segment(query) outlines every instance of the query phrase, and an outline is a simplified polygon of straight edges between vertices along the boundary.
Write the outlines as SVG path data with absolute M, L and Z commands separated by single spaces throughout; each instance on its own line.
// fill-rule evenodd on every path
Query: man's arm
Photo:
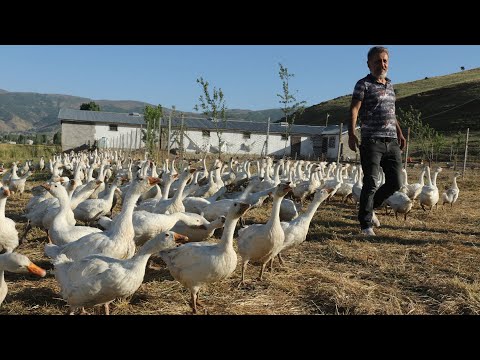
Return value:
M 400 148 L 402 150 L 405 148 L 406 144 L 406 140 L 400 127 L 398 119 L 397 118 L 396 124 L 397 136 Z
M 348 141 L 349 147 L 352 151 L 356 151 L 357 147 L 358 147 L 359 143 L 358 137 L 355 134 L 355 129 L 357 121 L 358 114 L 361 107 L 362 102 L 360 100 L 356 99 L 352 99 L 350 110 L 349 128 L 348 129 L 349 140 Z

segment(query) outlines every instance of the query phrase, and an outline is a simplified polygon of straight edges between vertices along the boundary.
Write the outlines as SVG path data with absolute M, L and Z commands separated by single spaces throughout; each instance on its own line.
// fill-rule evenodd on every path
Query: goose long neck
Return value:
M 6 198 L 7 200 L 6 196 L 5 198 L 0 199 L 0 219 L 4 219 L 5 217 L 5 216 Z
M 225 223 L 223 232 L 219 245 L 225 247 L 223 248 L 228 248 L 233 247 L 233 238 L 236 225 L 238 218 L 232 217 L 227 216 Z
M 435 186 L 436 188 L 436 183 L 437 177 L 439 173 L 439 171 L 435 171 L 433 177 L 432 181 L 434 182 L 432 183 L 434 187 Z
M 135 205 L 137 201 L 141 194 L 130 194 L 130 196 L 126 196 L 125 202 L 122 207 L 120 214 L 114 219 L 115 224 L 112 225 L 110 232 L 111 238 L 114 238 L 118 236 L 122 236 L 130 233 L 131 231 L 133 234 L 133 213 Z
M 430 169 L 429 167 L 426 168 L 427 180 L 427 184 L 428 186 L 432 186 L 432 180 L 431 176 Z
M 454 185 L 451 187 L 458 188 L 456 177 L 457 179 L 457 176 L 454 176 L 453 179 L 453 183 L 452 185 Z
M 278 226 L 280 224 L 280 220 L 279 216 L 281 204 L 283 197 L 277 196 L 275 194 L 273 202 L 272 214 L 267 224 L 268 225 L 272 226 L 277 224 L 278 222 Z

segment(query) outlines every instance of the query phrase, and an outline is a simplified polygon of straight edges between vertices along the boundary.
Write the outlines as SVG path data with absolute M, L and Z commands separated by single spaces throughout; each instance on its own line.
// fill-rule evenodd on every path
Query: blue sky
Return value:
M 173 104 L 180 111 L 192 111 L 202 91 L 195 79 L 202 77 L 215 87 L 224 91 L 227 108 L 259 110 L 280 107 L 276 94 L 282 93 L 282 83 L 278 74 L 280 62 L 295 76 L 290 81 L 290 91 L 300 100 L 305 100 L 308 106 L 351 93 L 356 81 L 367 74 L 366 55 L 371 45 L 151 45 L 147 46 L 107 45 L 87 46 L 83 45 L 33 46 L 18 45 L 4 46 L 0 47 L 0 88 L 8 91 L 74 95 L 99 100 L 136 100 L 171 108 Z M 386 45 L 390 51 L 390 66 L 388 75 L 395 84 L 458 72 L 461 66 L 470 69 L 480 66 L 480 45 Z

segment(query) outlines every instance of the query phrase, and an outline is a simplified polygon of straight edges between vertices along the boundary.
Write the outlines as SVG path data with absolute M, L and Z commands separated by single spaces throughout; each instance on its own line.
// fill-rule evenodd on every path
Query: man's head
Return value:
M 389 61 L 389 56 L 388 49 L 384 47 L 379 46 L 375 46 L 370 49 L 367 56 L 367 64 L 371 74 L 378 79 L 382 79 L 386 78 L 388 69 Z

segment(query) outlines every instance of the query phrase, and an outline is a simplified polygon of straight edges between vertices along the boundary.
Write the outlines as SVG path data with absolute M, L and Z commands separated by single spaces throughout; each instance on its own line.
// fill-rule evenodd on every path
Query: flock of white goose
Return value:
M 1 168 L 0 199 L 0 306 L 8 293 L 3 271 L 27 272 L 45 277 L 46 271 L 33 264 L 27 257 L 14 251 L 25 238 L 31 226 L 47 231 L 49 242 L 43 251 L 53 264 L 55 277 L 61 289 L 61 294 L 69 306 L 68 313 L 86 313 L 85 308 L 104 304 L 105 313 L 109 315 L 109 305 L 114 299 L 130 297 L 142 284 L 146 266 L 152 253 L 162 258 L 173 277 L 190 291 L 192 312 L 197 312 L 199 290 L 206 285 L 229 277 L 237 267 L 237 251 L 242 263 L 240 286 L 245 285 L 247 263 L 260 264 L 260 280 L 267 265 L 272 269 L 275 256 L 283 263 L 281 253 L 305 241 L 311 220 L 321 203 L 335 195 L 358 202 L 362 185 L 362 167 L 321 162 L 282 160 L 275 162 L 270 157 L 239 162 L 232 158 L 227 165 L 217 159 L 209 170 L 206 157 L 198 164 L 183 162 L 177 170 L 176 160 L 165 160 L 162 169 L 148 159 L 133 161 L 120 152 L 96 151 L 91 153 L 65 154 L 57 156 L 49 161 L 50 180 L 32 189 L 33 195 L 24 209 L 29 224 L 20 239 L 13 220 L 5 216 L 6 199 L 13 194 L 22 194 L 33 163 L 26 162 L 20 177 L 17 163 L 13 163 L 10 171 Z M 434 208 L 440 199 L 436 180 L 441 168 L 435 168 L 433 178 L 427 165 L 421 173 L 417 184 L 409 184 L 405 170 L 402 188 L 387 199 L 383 205 L 406 217 L 417 198 L 423 210 Z M 245 225 L 241 216 L 250 209 L 261 206 L 270 195 L 274 199 L 268 223 Z M 442 203 L 453 206 L 459 194 L 455 173 L 451 187 L 442 194 Z M 220 241 L 207 242 L 216 229 L 224 227 Z M 112 220 L 112 211 L 120 197 L 122 202 L 121 211 Z M 307 198 L 311 200 L 305 212 L 301 213 L 302 205 Z M 233 246 L 238 221 L 237 250 Z M 42 157 L 38 167 L 42 171 L 46 164 Z M 385 177 L 379 173 L 378 186 Z M 86 226 L 76 225 L 79 220 Z

